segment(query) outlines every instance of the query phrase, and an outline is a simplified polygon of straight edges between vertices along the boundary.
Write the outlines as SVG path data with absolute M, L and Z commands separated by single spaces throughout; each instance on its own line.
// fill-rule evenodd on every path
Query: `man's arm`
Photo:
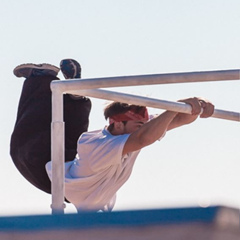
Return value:
M 208 117 L 212 115 L 214 110 L 214 106 L 209 102 L 205 100 L 197 98 L 191 98 L 185 99 L 179 101 L 192 105 L 192 114 L 186 114 L 169 111 L 166 111 L 160 115 L 150 121 L 146 123 L 139 129 L 131 134 L 125 144 L 123 151 L 123 156 L 127 153 L 139 150 L 144 147 L 150 145 L 163 136 L 163 134 L 167 131 L 195 121 L 199 114 L 201 113 L 200 117 L 204 117 L 204 118 Z M 200 112 L 203 107 L 203 113 Z

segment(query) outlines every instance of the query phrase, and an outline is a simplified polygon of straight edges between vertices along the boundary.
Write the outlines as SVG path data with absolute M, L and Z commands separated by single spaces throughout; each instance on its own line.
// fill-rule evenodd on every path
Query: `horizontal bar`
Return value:
M 210 71 L 198 72 L 176 73 L 144 75 L 129 76 L 115 77 L 98 78 L 90 79 L 78 79 L 62 81 L 53 81 L 51 84 L 51 89 L 59 91 L 66 92 L 73 90 L 77 88 L 86 89 L 104 88 L 115 87 L 127 86 L 150 85 L 158 84 L 181 83 L 200 82 L 213 81 L 236 80 L 240 80 L 240 72 L 239 68 L 234 70 L 228 70 Z
M 146 106 L 154 108 L 163 109 L 171 111 L 186 113 L 190 114 L 192 109 L 190 105 L 180 102 L 176 102 L 157 99 L 140 96 L 112 91 L 99 89 L 87 89 L 83 90 L 79 90 L 71 91 L 68 93 L 76 94 L 103 99 L 134 104 L 139 105 Z M 240 121 L 240 113 L 236 112 L 215 109 L 214 113 L 213 113 L 212 117 L 217 118 L 228 120 L 236 121 Z

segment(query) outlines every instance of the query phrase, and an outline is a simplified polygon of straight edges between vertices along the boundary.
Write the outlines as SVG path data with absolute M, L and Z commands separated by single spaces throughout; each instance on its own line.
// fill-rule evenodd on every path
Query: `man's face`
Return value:
M 148 121 L 143 120 L 145 121 L 133 120 L 129 120 L 129 122 L 128 120 L 124 126 L 124 131 L 125 135 L 127 132 L 128 134 L 136 131 L 140 128 L 143 127 L 141 126 L 147 122 Z

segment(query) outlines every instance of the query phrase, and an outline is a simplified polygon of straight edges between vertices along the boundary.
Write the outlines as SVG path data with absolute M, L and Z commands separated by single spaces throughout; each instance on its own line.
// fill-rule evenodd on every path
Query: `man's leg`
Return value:
M 87 131 L 88 130 L 89 120 L 89 116 L 91 109 L 91 103 L 90 99 L 86 98 L 73 99 L 70 95 L 69 95 L 68 94 L 64 96 L 64 110 L 65 132 L 65 161 L 71 161 L 75 158 L 77 151 L 77 143 L 78 139 L 82 133 Z
M 14 130 L 12 134 L 10 152 L 16 166 L 23 176 L 36 187 L 48 193 L 51 193 L 51 184 L 45 170 L 45 164 L 51 160 L 51 107 L 51 97 L 50 82 L 58 77 L 51 75 L 32 76 L 32 75 L 25 80 L 19 104 L 17 118 Z M 80 97 L 74 100 L 71 95 L 64 95 L 64 110 L 65 132 L 65 161 L 69 161 L 73 160 L 76 154 L 76 150 L 77 140 L 82 132 L 87 131 L 89 120 L 89 115 L 91 108 L 91 103 L 89 99 Z
M 86 132 L 88 128 L 89 122 L 89 116 L 91 108 L 91 103 L 90 99 L 76 95 L 70 95 L 68 94 L 64 96 L 64 110 L 65 132 L 65 149 L 66 147 L 65 156 L 65 161 L 70 161 L 74 159 L 77 152 L 76 151 L 77 141 L 82 132 Z M 76 60 L 72 59 L 63 59 L 60 63 L 60 67 L 61 71 L 66 79 L 81 79 L 81 66 Z
M 39 189 L 49 193 L 51 192 L 51 184 L 46 173 L 45 168 L 46 162 L 50 161 L 51 152 L 50 145 L 51 147 L 50 138 L 51 108 L 51 95 L 50 84 L 52 80 L 58 79 L 56 76 L 59 70 L 57 67 L 54 75 L 42 74 L 39 68 L 39 74 L 27 74 L 23 87 L 19 103 L 16 123 L 11 138 L 10 151 L 13 161 L 20 172 L 26 179 Z M 34 65 L 28 68 L 34 67 Z

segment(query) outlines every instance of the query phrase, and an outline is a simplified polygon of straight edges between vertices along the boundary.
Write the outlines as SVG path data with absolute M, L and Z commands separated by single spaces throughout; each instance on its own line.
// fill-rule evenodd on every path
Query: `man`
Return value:
M 45 169 L 45 164 L 51 160 L 51 96 L 50 83 L 54 80 L 58 80 L 57 75 L 60 70 L 58 67 L 48 64 L 24 64 L 14 68 L 14 74 L 18 77 L 22 77 L 26 78 L 23 87 L 19 103 L 16 122 L 11 138 L 10 149 L 10 153 L 14 163 L 22 175 L 31 183 L 38 188 L 47 193 L 51 193 L 51 183 Z M 84 97 L 70 95 L 64 95 L 64 116 L 66 136 L 65 143 L 65 161 L 71 161 L 76 156 L 76 143 L 81 133 L 87 131 L 89 122 L 89 115 L 91 108 L 91 103 L 89 99 Z M 81 67 L 78 62 L 72 59 L 63 59 L 60 64 L 61 70 L 66 79 L 81 78 Z
M 109 125 L 101 130 L 84 133 L 79 137 L 77 149 L 78 154 L 74 160 L 69 162 L 65 163 L 65 197 L 77 207 L 78 212 L 85 211 L 111 211 L 114 205 L 116 198 L 116 193 L 121 186 L 127 181 L 131 174 L 134 163 L 141 149 L 153 143 L 164 136 L 167 131 L 190 123 L 196 120 L 199 115 L 202 118 L 210 117 L 214 111 L 214 107 L 209 101 L 198 98 L 190 98 L 179 101 L 192 105 L 192 114 L 186 114 L 169 111 L 165 111 L 160 115 L 149 121 L 148 111 L 145 107 L 116 102 L 109 105 L 104 111 L 105 118 L 109 120 Z M 51 161 L 45 166 L 49 176 L 51 179 Z

